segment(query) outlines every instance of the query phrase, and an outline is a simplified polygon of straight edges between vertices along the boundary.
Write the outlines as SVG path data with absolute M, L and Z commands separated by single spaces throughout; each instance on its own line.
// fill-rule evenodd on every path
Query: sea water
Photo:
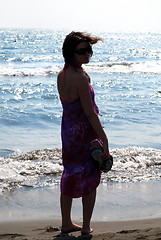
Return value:
M 67 32 L 57 32 L 44 30 L 2 29 L 0 33 L 0 195 L 4 195 L 12 190 L 22 188 L 37 188 L 55 186 L 59 186 L 62 171 L 60 130 L 62 110 L 58 95 L 56 83 L 57 73 L 62 69 L 64 62 L 62 55 L 62 45 Z M 89 64 L 83 66 L 89 75 L 96 94 L 96 102 L 100 110 L 100 119 L 109 139 L 110 151 L 114 158 L 114 164 L 111 172 L 102 175 L 102 184 L 132 183 L 145 182 L 154 180 L 159 181 L 161 177 L 161 84 L 161 33 L 117 33 L 95 32 L 94 35 L 102 37 L 102 41 L 93 46 L 94 53 Z

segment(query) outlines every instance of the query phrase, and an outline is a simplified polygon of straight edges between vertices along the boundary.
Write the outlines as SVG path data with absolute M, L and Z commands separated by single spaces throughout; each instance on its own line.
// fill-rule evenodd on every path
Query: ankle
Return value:
M 89 227 L 83 227 L 81 231 L 82 235 L 86 235 L 92 233 L 93 231 L 93 229 Z
M 62 224 L 62 228 L 65 228 L 72 225 L 73 224 L 72 221 L 63 221 Z
M 85 226 L 84 224 L 82 227 L 83 232 L 84 231 L 89 231 L 90 230 L 90 226 L 88 225 Z

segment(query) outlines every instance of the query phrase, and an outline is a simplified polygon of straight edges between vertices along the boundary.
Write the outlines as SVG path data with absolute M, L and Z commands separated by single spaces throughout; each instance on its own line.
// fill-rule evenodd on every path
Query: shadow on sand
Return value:
M 75 237 L 77 236 L 73 236 L 68 234 L 59 234 L 55 236 L 54 236 L 52 240 L 88 240 L 92 239 L 93 236 L 90 234 L 86 235 L 82 235 Z

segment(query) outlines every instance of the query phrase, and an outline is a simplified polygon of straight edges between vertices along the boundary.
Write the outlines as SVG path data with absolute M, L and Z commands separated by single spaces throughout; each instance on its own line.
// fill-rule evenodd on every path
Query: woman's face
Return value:
M 79 66 L 81 66 L 83 64 L 89 63 L 90 59 L 90 58 L 92 55 L 92 49 L 89 43 L 87 42 L 83 42 L 79 44 L 78 44 L 75 50 L 74 57 L 74 63 Z

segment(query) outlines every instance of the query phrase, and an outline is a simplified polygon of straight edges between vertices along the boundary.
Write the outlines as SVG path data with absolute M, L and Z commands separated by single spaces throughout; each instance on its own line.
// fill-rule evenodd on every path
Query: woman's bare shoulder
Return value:
M 69 85 L 71 82 L 71 84 L 76 86 L 80 86 L 84 83 L 89 83 L 89 79 L 85 73 L 81 71 L 76 71 L 70 68 L 69 68 L 64 72 L 63 68 L 60 72 L 59 72 L 57 76 L 58 82 L 61 80 L 63 80 L 67 81 Z M 62 82 L 64 81 L 60 81 Z
M 83 85 L 89 86 L 89 79 L 86 74 L 82 73 L 77 73 L 76 78 L 78 87 L 79 86 L 85 86 Z
M 58 72 L 57 77 L 57 79 L 60 79 L 62 77 L 63 73 L 63 68 L 62 70 Z

